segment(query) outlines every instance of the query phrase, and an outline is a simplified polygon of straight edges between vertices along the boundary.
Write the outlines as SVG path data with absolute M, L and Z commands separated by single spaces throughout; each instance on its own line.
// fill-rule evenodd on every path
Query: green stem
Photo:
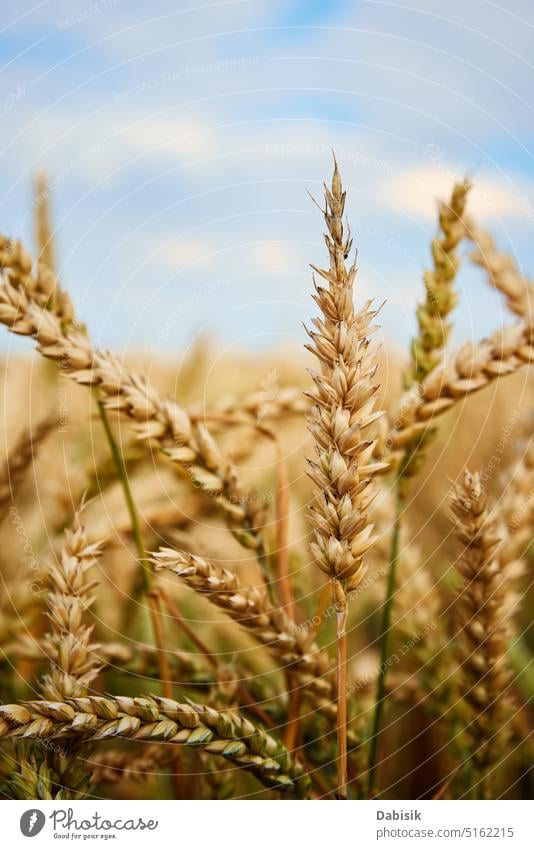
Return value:
M 530 650 L 525 641 L 524 637 L 516 637 L 514 641 L 508 648 L 508 657 L 511 664 L 517 674 L 518 683 L 522 689 L 526 702 L 530 702 L 534 696 L 534 671 L 532 657 Z
M 397 480 L 396 495 L 396 509 L 391 544 L 386 600 L 383 607 L 380 632 L 381 637 L 380 666 L 377 687 L 376 699 L 370 743 L 368 774 L 368 794 L 371 798 L 374 792 L 376 773 L 378 744 L 385 698 L 385 685 L 390 643 L 391 617 L 396 586 L 396 575 L 399 556 L 401 519 L 404 506 L 404 499 L 401 493 L 401 484 Z
M 126 466 L 122 455 L 115 440 L 103 402 L 98 400 L 99 413 L 123 492 L 127 509 L 131 523 L 133 536 L 141 571 L 144 592 L 148 593 L 151 588 L 151 574 L 146 559 L 146 553 L 136 508 L 128 477 Z

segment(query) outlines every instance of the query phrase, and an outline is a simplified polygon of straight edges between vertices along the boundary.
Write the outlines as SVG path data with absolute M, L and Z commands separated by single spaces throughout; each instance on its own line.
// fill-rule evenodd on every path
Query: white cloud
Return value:
M 149 153 L 154 152 L 166 154 L 176 159 L 182 160 L 191 157 L 208 156 L 216 152 L 216 143 L 207 126 L 194 120 L 183 120 L 168 118 L 153 117 L 130 124 L 119 131 L 118 135 L 131 145 Z
M 432 165 L 421 165 L 399 173 L 383 182 L 381 193 L 388 202 L 408 214 L 425 219 L 435 219 L 436 200 L 449 197 L 454 181 L 460 178 L 460 174 Z M 525 207 L 522 195 L 507 182 L 494 177 L 474 175 L 473 189 L 469 199 L 469 212 L 479 221 L 496 221 L 504 219 L 525 219 Z
M 168 242 L 158 247 L 154 254 L 156 258 L 160 260 L 170 268 L 175 269 L 185 268 L 195 265 L 206 264 L 213 251 L 212 247 L 206 242 L 199 239 L 190 239 L 186 240 L 179 240 Z
M 260 242 L 250 245 L 247 250 L 246 255 L 248 263 L 255 271 L 272 272 L 287 271 L 295 267 L 295 253 L 291 246 L 287 243 L 270 240 L 271 241 Z

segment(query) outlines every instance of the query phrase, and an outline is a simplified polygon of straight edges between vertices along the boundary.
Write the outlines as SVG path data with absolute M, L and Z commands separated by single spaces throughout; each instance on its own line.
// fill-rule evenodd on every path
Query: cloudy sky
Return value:
M 0 100 L 0 230 L 32 241 L 32 179 L 39 168 L 50 175 L 60 274 L 98 343 L 119 348 L 134 344 L 165 350 L 181 349 L 202 331 L 255 349 L 303 337 L 302 322 L 312 314 L 309 262 L 320 263 L 324 255 L 321 220 L 306 191 L 320 197 L 322 180 L 331 174 L 331 148 L 336 150 L 348 192 L 348 212 L 359 253 L 359 297 L 387 301 L 382 317 L 384 334 L 404 345 L 414 329 L 414 312 L 435 226 L 436 197 L 448 195 L 455 179 L 467 173 L 475 182 L 470 209 L 514 253 L 524 270 L 534 270 L 533 71 L 534 6 L 530 0 L 395 0 L 223 0 L 219 2 L 115 0 L 14 0 L 2 4 Z M 483 335 L 504 320 L 501 300 L 484 286 L 479 271 L 463 270 L 455 341 Z

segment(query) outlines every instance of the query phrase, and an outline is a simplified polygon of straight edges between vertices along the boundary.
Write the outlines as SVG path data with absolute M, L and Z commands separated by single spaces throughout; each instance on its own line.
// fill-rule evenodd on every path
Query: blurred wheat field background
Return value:
M 10 331 L 36 340 L 38 352 L 6 356 L 2 362 L 1 609 L 0 775 L 3 798 L 528 798 L 531 791 L 532 738 L 531 591 L 534 470 L 532 391 L 532 284 L 469 214 L 469 183 L 458 183 L 441 203 L 417 310 L 417 332 L 410 352 L 374 340 L 371 326 L 381 320 L 360 295 L 338 166 L 325 192 L 327 263 L 313 256 L 317 315 L 308 347 L 294 345 L 258 352 L 225 348 L 210 336 L 197 337 L 181 357 L 163 356 L 153 350 L 131 350 L 122 357 L 95 348 L 64 282 L 56 280 L 56 249 L 44 177 L 36 187 L 36 243 L 31 251 L 5 236 L 0 243 L 0 320 Z M 489 286 L 502 296 L 510 318 L 494 335 L 451 350 L 448 332 L 459 310 L 457 277 L 471 261 L 483 269 Z M 347 197 L 348 219 L 359 214 Z

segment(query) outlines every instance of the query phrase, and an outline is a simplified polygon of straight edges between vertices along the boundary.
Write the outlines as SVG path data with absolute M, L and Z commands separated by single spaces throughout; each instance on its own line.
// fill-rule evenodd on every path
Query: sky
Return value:
M 469 207 L 473 216 L 494 233 L 500 245 L 513 252 L 524 273 L 534 269 L 534 177 L 532 155 L 534 132 L 534 6 L 530 0 L 447 0 L 328 0 L 223 0 L 219 2 L 115 0 L 8 0 L 0 10 L 0 231 L 33 246 L 33 182 L 38 169 L 48 172 L 59 275 L 98 344 L 120 350 L 137 345 L 164 352 L 181 350 L 204 333 L 226 344 L 258 349 L 303 341 L 303 325 L 314 313 L 310 265 L 325 262 L 321 216 L 308 193 L 320 200 L 323 180 L 330 179 L 334 149 L 347 190 L 347 213 L 358 251 L 357 303 L 372 297 L 382 304 L 381 333 L 392 344 L 405 346 L 415 330 L 415 307 L 423 292 L 422 275 L 430 260 L 429 243 L 436 230 L 436 204 L 464 174 L 474 181 Z M 453 343 L 479 338 L 507 320 L 501 299 L 484 284 L 482 272 L 470 268 L 465 249 Z M 16 350 L 29 348 L 28 340 L 19 340 Z M 13 345 L 1 334 L 0 346 Z

